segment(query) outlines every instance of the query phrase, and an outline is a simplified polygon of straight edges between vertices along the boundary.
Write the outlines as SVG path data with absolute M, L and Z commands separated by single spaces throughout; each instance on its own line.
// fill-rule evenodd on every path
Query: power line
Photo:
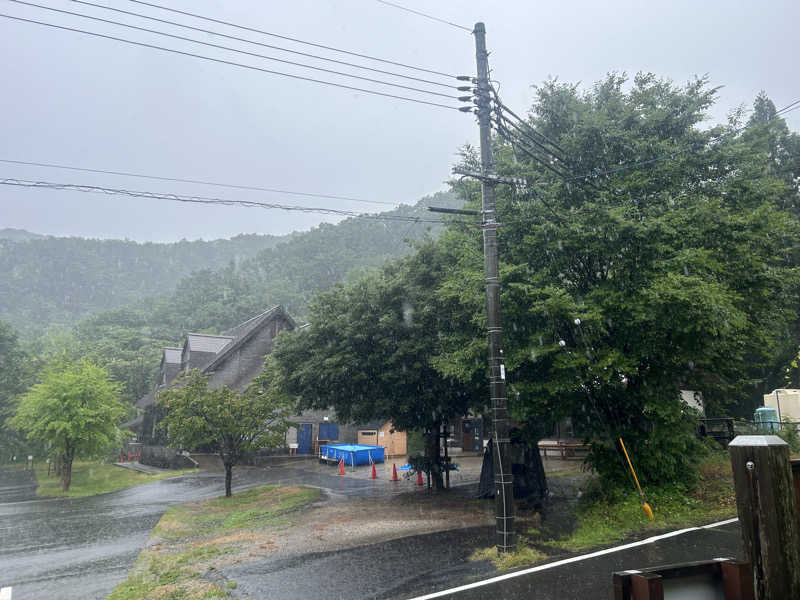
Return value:
M 548 160 L 537 155 L 516 136 L 510 131 L 507 128 L 502 121 L 496 119 L 495 123 L 498 127 L 498 132 L 502 138 L 514 146 L 518 147 L 531 158 L 567 182 L 571 178 L 570 174 L 564 172 L 551 165 Z
M 354 202 L 394 206 L 398 203 L 383 201 L 364 199 L 346 196 L 328 194 L 294 191 L 275 188 L 216 182 L 212 181 L 151 175 L 122 171 L 108 170 L 77 167 L 68 165 L 7 159 L 0 158 L 0 162 L 10 164 L 67 170 L 81 172 L 130 177 L 152 180 L 196 184 L 242 190 L 266 192 L 307 197 L 331 199 Z
M 310 207 L 253 201 L 228 199 L 224 198 L 131 190 L 98 186 L 41 181 L 23 180 L 12 178 L 0 178 L 0 185 L 4 185 L 25 188 L 46 189 L 62 191 L 69 191 L 162 200 L 177 202 L 213 205 L 235 206 L 328 215 L 384 221 L 419 222 L 430 223 L 446 223 L 451 221 L 432 219 L 403 215 L 358 213 L 354 211 L 321 207 Z
M 798 99 L 785 106 L 777 111 L 776 112 L 776 116 L 782 114 L 780 113 L 788 112 L 792 112 L 790 111 L 795 110 L 799 107 L 794 105 L 800 105 L 800 99 Z
M 800 109 L 800 105 L 797 105 L 792 108 L 787 108 L 778 113 L 776 113 L 776 116 L 783 116 L 787 114 L 796 110 Z
M 512 121 L 508 119 L 501 113 L 496 111 L 496 115 L 492 122 L 498 127 L 498 134 L 515 148 L 518 148 L 535 161 L 539 163 L 547 169 L 554 173 L 563 180 L 568 183 L 575 179 L 571 171 L 564 171 L 556 167 L 547 159 L 537 154 L 527 143 L 531 142 L 537 146 L 549 156 L 554 158 L 563 163 L 567 163 L 566 159 L 554 154 L 552 151 L 533 139 L 528 134 Z M 599 192 L 599 188 L 591 181 L 585 183 Z M 510 131 L 506 125 L 506 122 L 517 130 L 517 133 Z M 577 185 L 581 186 L 583 184 L 579 183 Z
M 459 111 L 459 107 L 387 93 L 308 77 L 281 72 L 227 60 L 197 54 L 119 37 L 30 19 L 0 13 L 0 17 L 9 19 L 82 34 L 128 44 L 162 51 L 228 65 L 309 82 L 361 92 L 374 95 Z
M 102 23 L 126 28 L 214 48 L 281 63 L 322 72 L 369 82 L 437 96 L 457 100 L 457 96 L 377 79 L 348 73 L 275 57 L 182 36 L 121 22 L 50 7 L 21 0 L 7 0 L 18 4 L 42 9 L 66 15 L 78 17 Z
M 562 163 L 567 163 L 566 158 L 561 155 L 554 152 L 535 139 L 524 129 L 513 121 L 509 119 L 505 115 L 500 112 L 496 112 L 496 116 L 494 120 L 498 125 L 502 127 L 504 122 L 509 125 L 518 132 L 518 135 L 538 148 L 549 156 L 557 160 Z
M 375 0 L 379 3 L 423 17 L 432 20 L 472 33 L 472 28 L 466 27 L 428 14 L 409 8 L 384 0 Z
M 495 117 L 493 121 L 498 127 L 498 133 L 514 146 L 514 138 L 523 152 L 566 181 L 570 181 L 573 176 L 571 171 L 565 172 L 556 168 L 549 162 L 535 153 L 530 146 L 525 146 L 525 142 L 531 144 L 566 167 L 571 165 L 567 152 L 558 144 L 545 135 L 538 131 L 501 102 L 497 89 L 490 84 L 490 91 L 494 97 L 495 106 L 493 110 Z M 598 187 L 590 180 L 589 185 L 597 191 Z M 510 131 L 504 124 L 510 125 L 517 133 Z M 545 143 L 549 144 L 549 148 Z
M 70 0 L 75 3 L 115 12 L 156 22 L 183 28 L 207 34 L 250 44 L 310 58 L 360 69 L 438 86 L 452 89 L 453 85 L 432 80 L 380 69 L 300 51 L 227 34 L 214 30 L 197 27 L 165 19 L 158 18 L 140 13 L 102 5 L 82 0 Z
M 506 113 L 512 117 L 534 136 L 547 143 L 565 156 L 568 154 L 561 146 L 534 128 L 503 103 L 500 99 L 496 91 L 493 89 L 496 104 L 499 110 Z
M 182 15 L 239 29 L 311 46 L 348 55 L 414 70 L 439 75 L 450 78 L 457 79 L 458 76 L 431 69 L 415 66 L 342 49 L 322 44 L 307 41 L 296 38 L 267 31 L 189 12 L 180 10 L 141 0 L 129 0 L 130 2 Z

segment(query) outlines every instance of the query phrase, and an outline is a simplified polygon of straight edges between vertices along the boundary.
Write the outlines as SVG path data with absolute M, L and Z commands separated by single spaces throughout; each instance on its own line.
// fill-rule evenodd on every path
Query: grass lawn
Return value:
M 171 471 L 157 475 L 150 475 L 129 469 L 116 466 L 107 463 L 75 461 L 73 465 L 71 483 L 69 491 L 65 493 L 61 489 L 59 478 L 52 474 L 48 477 L 47 463 L 34 466 L 38 483 L 36 494 L 40 497 L 82 497 L 105 493 L 127 488 L 157 480 L 192 472 L 193 469 Z
M 289 525 L 301 508 L 320 498 L 320 490 L 299 487 L 264 486 L 235 494 L 230 498 L 223 497 L 204 501 L 193 502 L 170 508 L 153 531 L 150 545 L 142 551 L 127 579 L 115 588 L 107 600 L 140 600 L 144 599 L 205 600 L 228 598 L 226 590 L 237 588 L 236 583 L 223 578 L 217 573 L 220 567 L 237 562 L 241 555 L 248 556 L 252 548 L 254 532 Z
M 633 490 L 615 502 L 584 499 L 577 507 L 577 527 L 569 534 L 555 535 L 544 527 L 526 527 L 524 514 L 517 525 L 520 532 L 517 551 L 498 557 L 495 548 L 481 549 L 471 555 L 471 560 L 492 560 L 499 569 L 508 569 L 543 561 L 553 555 L 580 551 L 665 531 L 703 524 L 736 516 L 736 504 L 729 458 L 727 453 L 719 452 L 706 459 L 700 467 L 700 480 L 696 488 L 686 493 L 669 489 L 645 489 L 645 495 L 655 515 L 655 520 L 651 522 L 644 513 L 638 493 Z

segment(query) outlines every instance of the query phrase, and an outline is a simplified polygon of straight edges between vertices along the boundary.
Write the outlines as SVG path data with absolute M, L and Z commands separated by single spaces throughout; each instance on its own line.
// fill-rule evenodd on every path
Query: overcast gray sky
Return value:
M 394 203 L 412 203 L 425 194 L 443 189 L 459 147 L 478 138 L 472 115 L 295 80 L 0 18 L 0 122 L 0 158 L 60 164 L 341 195 Z M 714 85 L 724 85 L 712 119 L 722 121 L 730 110 L 765 90 L 779 107 L 800 98 L 796 47 L 800 5 L 797 1 L 564 1 L 558 2 L 453 0 L 449 1 L 396 0 L 402 4 L 468 26 L 484 20 L 494 75 L 501 83 L 505 103 L 523 112 L 534 97 L 530 86 L 551 76 L 588 85 L 612 71 L 651 71 L 681 83 L 708 72 Z M 310 41 L 450 73 L 474 74 L 474 45 L 470 33 L 368 0 L 219 1 L 151 0 L 173 7 Z M 335 219 L 318 215 L 254 209 L 202 206 L 59 191 L 18 189 L 0 185 L 0 227 L 17 227 L 48 234 L 160 241 L 225 237 L 241 233 L 285 233 Z M 28 179 L 373 211 L 380 206 L 35 168 L 0 163 L 0 178 Z M 0 13 L 95 31 L 280 71 L 399 93 L 406 92 L 177 41 L 0 0 Z M 336 66 L 124 16 L 62 0 L 30 0 L 37 3 L 331 68 Z M 381 67 L 369 62 L 174 15 L 125 0 L 93 0 L 98 3 L 300 50 Z M 791 128 L 800 130 L 800 110 L 787 116 Z

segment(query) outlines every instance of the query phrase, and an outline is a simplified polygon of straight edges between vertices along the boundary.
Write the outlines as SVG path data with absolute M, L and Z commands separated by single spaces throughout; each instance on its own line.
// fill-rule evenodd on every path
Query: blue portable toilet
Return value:
M 754 416 L 754 423 L 760 428 L 770 433 L 777 433 L 779 429 L 779 423 L 777 411 L 775 408 L 769 407 L 763 407 L 756 409 Z

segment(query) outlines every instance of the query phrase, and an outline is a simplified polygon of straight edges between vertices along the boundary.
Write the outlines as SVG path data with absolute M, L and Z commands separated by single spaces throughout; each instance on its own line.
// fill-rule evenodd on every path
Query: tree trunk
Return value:
M 225 470 L 225 493 L 226 497 L 231 497 L 232 493 L 231 489 L 232 479 L 232 472 L 233 464 L 229 462 L 224 462 Z
M 426 433 L 425 440 L 425 456 L 429 459 L 431 466 L 431 470 L 429 476 L 429 486 L 432 486 L 434 490 L 440 490 L 444 488 L 440 459 L 440 426 L 437 422 L 432 429 Z
M 74 456 L 74 450 L 68 449 L 66 453 L 62 456 L 61 473 L 61 486 L 63 492 L 67 492 L 71 484 L 71 473 Z

